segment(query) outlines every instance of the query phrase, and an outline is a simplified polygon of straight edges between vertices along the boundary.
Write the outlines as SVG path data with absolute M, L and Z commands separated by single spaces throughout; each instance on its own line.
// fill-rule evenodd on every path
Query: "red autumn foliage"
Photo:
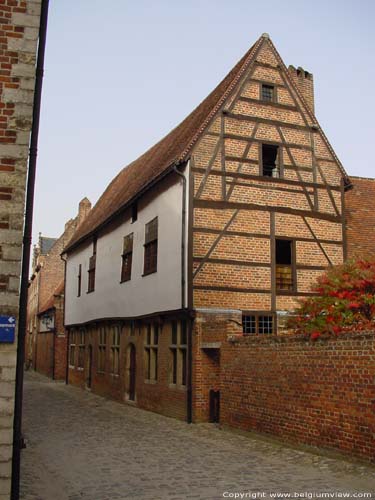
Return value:
M 313 290 L 317 295 L 300 301 L 300 305 L 294 312 L 289 321 L 289 327 L 293 329 L 298 333 L 309 334 L 311 339 L 315 340 L 322 336 L 333 335 L 338 335 L 343 332 L 374 329 L 375 325 L 375 262 L 363 260 L 349 261 L 342 265 L 331 268 L 319 279 Z

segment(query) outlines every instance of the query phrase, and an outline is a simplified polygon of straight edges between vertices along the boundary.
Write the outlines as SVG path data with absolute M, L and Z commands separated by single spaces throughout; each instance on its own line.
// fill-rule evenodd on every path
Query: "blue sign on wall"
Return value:
M 16 321 L 14 317 L 10 316 L 0 316 L 0 343 L 13 343 L 15 339 L 15 333 Z

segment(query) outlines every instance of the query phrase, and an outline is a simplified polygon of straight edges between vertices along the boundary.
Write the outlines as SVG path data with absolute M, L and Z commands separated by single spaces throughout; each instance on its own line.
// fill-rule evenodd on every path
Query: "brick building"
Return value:
M 302 68 L 286 67 L 268 35 L 263 35 L 208 97 L 179 125 L 163 139 L 122 171 L 110 184 L 66 248 L 65 322 L 69 332 L 69 382 L 144 408 L 194 422 L 218 420 L 219 416 L 219 391 L 223 382 L 221 355 L 223 343 L 233 334 L 283 334 L 283 319 L 299 298 L 311 295 L 311 285 L 327 266 L 343 263 L 346 253 L 344 195 L 351 182 L 318 123 L 314 113 L 313 76 Z
M 63 234 L 57 239 L 43 237 L 40 235 L 38 244 L 34 250 L 33 268 L 29 284 L 28 297 L 28 308 L 26 346 L 26 358 L 36 371 L 55 379 L 65 379 L 66 373 L 66 336 L 63 319 L 64 313 L 64 263 L 61 257 L 62 250 L 68 243 L 79 226 L 87 216 L 91 208 L 91 202 L 85 198 L 80 201 L 77 216 L 66 223 Z
M 18 326 L 20 274 L 25 203 L 25 190 L 34 97 L 36 55 L 39 31 L 41 2 L 37 0 L 3 0 L 0 5 L 0 201 L 0 317 L 14 317 Z M 0 500 L 8 500 L 11 486 L 11 466 L 12 452 L 17 340 L 4 342 L 4 337 L 0 337 Z

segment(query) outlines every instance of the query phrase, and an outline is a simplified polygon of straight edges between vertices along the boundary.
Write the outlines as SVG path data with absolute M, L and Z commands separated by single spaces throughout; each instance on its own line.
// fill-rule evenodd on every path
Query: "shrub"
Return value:
M 293 329 L 298 333 L 310 334 L 311 339 L 316 339 L 324 335 L 338 335 L 342 332 L 357 330 L 356 331 L 375 328 L 375 262 L 359 260 L 357 261 L 349 261 L 342 265 L 333 267 L 324 274 L 313 289 L 318 295 L 299 301 L 300 304 L 288 322 L 288 327 Z

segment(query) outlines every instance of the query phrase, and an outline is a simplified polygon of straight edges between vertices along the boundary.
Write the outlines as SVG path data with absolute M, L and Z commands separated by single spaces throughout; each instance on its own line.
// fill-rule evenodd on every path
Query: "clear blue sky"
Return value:
M 65 222 L 76 214 L 79 202 L 85 195 L 94 203 L 120 169 L 136 158 L 179 123 L 219 82 L 263 32 L 268 32 L 286 64 L 303 67 L 314 74 L 316 115 L 349 175 L 375 177 L 373 154 L 375 108 L 374 104 L 375 2 L 371 0 L 269 0 L 262 2 L 251 0 L 52 0 L 50 6 L 40 136 L 33 232 L 35 241 L 39 230 L 46 236 L 57 236 L 62 233 Z

